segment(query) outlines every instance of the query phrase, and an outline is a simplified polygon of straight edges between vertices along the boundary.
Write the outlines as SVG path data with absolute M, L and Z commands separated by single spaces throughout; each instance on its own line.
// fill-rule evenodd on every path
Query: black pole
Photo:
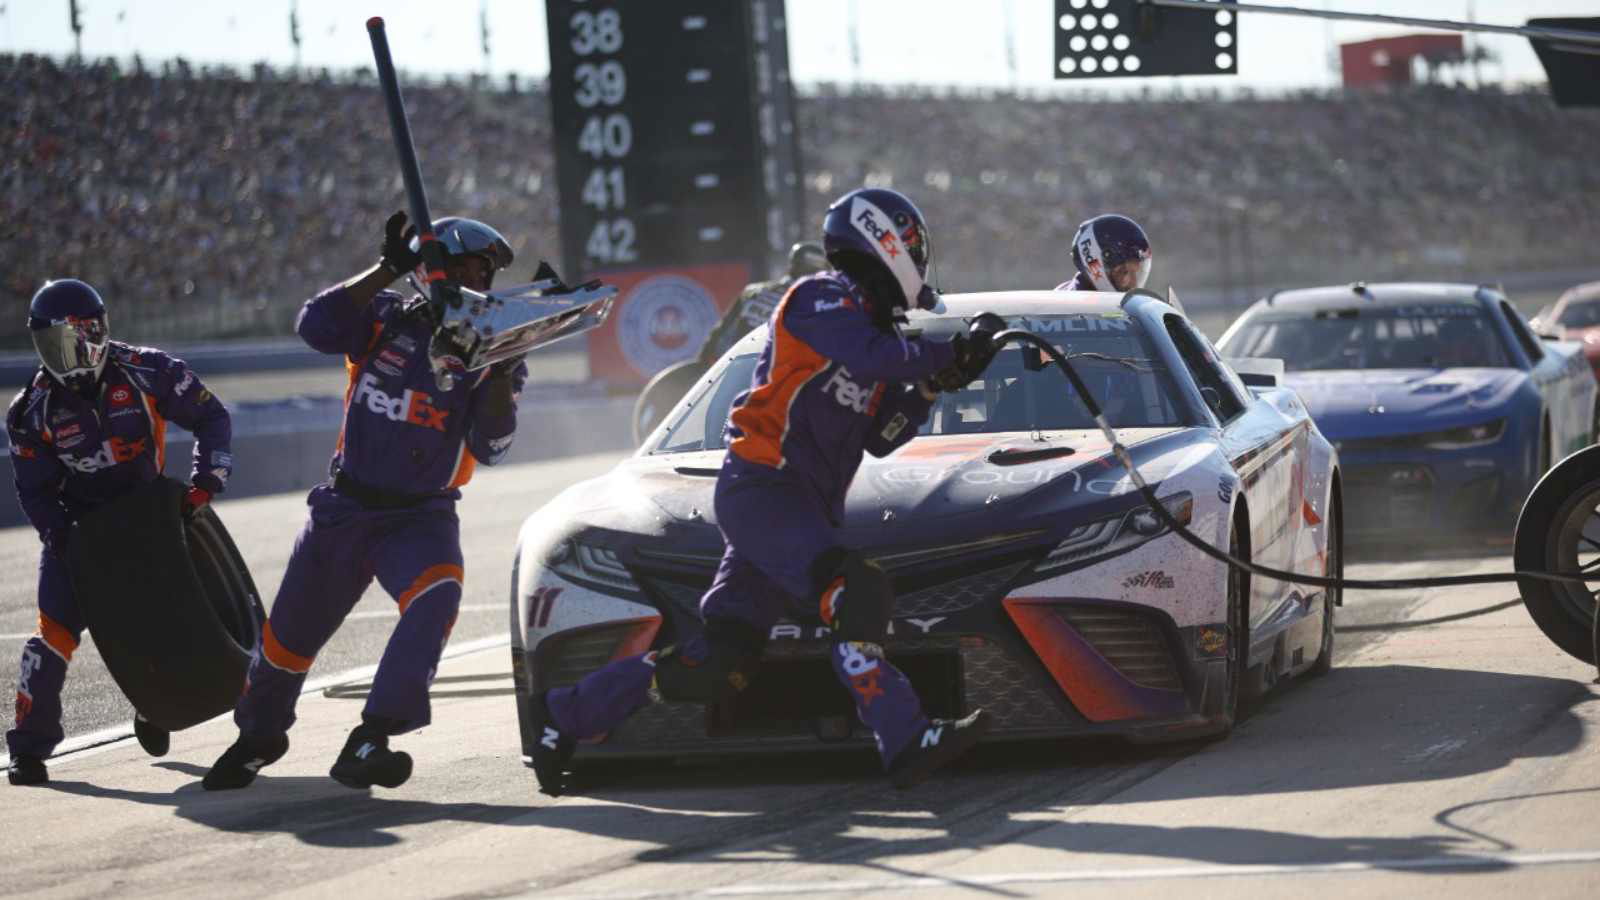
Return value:
M 427 285 L 436 316 L 441 318 L 445 307 L 459 305 L 459 295 L 448 281 L 444 268 L 444 250 L 432 231 L 430 213 L 405 109 L 387 40 L 384 23 L 381 17 L 371 17 L 367 23 L 377 70 L 387 109 L 412 219 L 417 229 Z

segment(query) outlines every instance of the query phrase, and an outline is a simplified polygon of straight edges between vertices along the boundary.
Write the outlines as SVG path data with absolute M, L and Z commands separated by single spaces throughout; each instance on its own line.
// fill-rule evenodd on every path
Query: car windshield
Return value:
M 1425 303 L 1413 305 L 1379 307 L 1375 306 L 1307 311 L 1268 311 L 1248 319 L 1228 341 L 1224 349 L 1228 356 L 1282 358 L 1288 371 L 1411 368 L 1511 367 L 1503 341 L 1483 308 L 1461 303 Z
M 1600 297 L 1578 301 L 1570 301 L 1561 313 L 1558 322 L 1561 326 L 1571 328 L 1579 328 L 1600 325 Z
M 1008 324 L 1045 336 L 1067 356 L 1103 408 L 1112 427 L 1165 427 L 1192 424 L 1178 398 L 1172 373 L 1153 351 L 1151 340 L 1136 321 L 1119 313 L 1012 318 Z M 1053 363 L 1038 371 L 1030 370 L 1024 349 L 1011 344 L 1001 351 L 982 377 L 957 392 L 941 394 L 920 434 L 967 434 L 1018 431 L 1096 428 L 1095 423 Z M 733 357 L 710 382 L 700 384 L 668 418 L 661 437 L 648 452 L 665 453 L 725 449 L 723 427 L 734 397 L 749 387 L 758 356 L 754 353 Z M 921 319 L 921 333 L 934 340 L 945 340 L 967 325 L 961 318 Z

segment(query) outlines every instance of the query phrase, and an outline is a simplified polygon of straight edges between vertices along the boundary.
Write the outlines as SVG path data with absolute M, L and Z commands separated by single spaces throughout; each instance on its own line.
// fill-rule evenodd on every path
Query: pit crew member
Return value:
M 1143 287 L 1149 276 L 1153 257 L 1151 245 L 1143 229 L 1129 217 L 1113 214 L 1105 214 L 1088 219 L 1080 225 L 1073 240 L 1072 257 L 1077 271 L 1072 279 L 1058 286 L 1055 290 L 1078 291 L 1109 291 L 1124 292 Z

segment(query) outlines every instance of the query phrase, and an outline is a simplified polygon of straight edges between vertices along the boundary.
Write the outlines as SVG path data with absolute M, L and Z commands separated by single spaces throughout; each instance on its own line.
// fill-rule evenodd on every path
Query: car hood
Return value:
M 1480 420 L 1506 404 L 1515 390 L 1525 382 L 1527 374 L 1512 368 L 1459 368 L 1455 369 L 1389 369 L 1292 372 L 1285 377 L 1286 384 L 1295 390 L 1324 434 L 1334 439 L 1408 432 Z
M 850 539 L 879 544 L 886 523 L 891 523 L 897 540 L 914 541 L 922 530 L 944 534 L 962 526 L 955 519 L 970 518 L 993 524 L 1003 507 L 1007 527 L 1048 510 L 1087 504 L 1128 493 L 1130 485 L 1098 430 L 919 437 L 885 459 L 866 458 L 847 496 L 843 530 Z M 638 456 L 623 462 L 594 489 L 581 491 L 582 503 L 569 507 L 590 525 L 659 532 L 716 525 L 712 495 L 723 451 Z M 1140 466 L 1152 483 L 1214 447 L 1214 442 L 1193 428 L 1120 429 L 1118 435 L 1138 460 L 1156 460 L 1152 466 Z M 1174 448 L 1191 452 L 1172 456 Z

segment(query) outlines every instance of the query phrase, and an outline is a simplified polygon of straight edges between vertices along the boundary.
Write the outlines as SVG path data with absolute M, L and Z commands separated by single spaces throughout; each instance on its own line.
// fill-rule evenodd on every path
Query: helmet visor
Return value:
M 98 373 L 104 362 L 107 348 L 108 328 L 104 318 L 70 318 L 30 332 L 43 367 L 60 381 L 75 376 Z
M 1126 260 L 1111 267 L 1109 274 L 1109 280 L 1113 290 L 1124 292 L 1145 286 L 1151 271 L 1152 259 L 1149 253 L 1140 258 Z

